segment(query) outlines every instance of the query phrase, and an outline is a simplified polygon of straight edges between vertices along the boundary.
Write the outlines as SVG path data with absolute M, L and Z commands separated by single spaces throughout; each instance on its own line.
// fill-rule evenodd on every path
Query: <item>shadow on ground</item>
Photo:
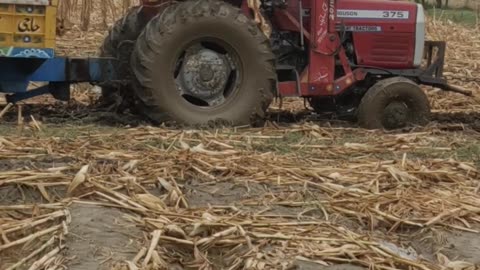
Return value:
M 57 102 L 53 104 L 44 105 L 40 104 L 31 104 L 23 105 L 22 109 L 24 118 L 26 122 L 30 122 L 32 118 L 43 123 L 52 124 L 94 124 L 103 126 L 114 127 L 125 126 L 134 127 L 142 125 L 156 125 L 143 116 L 126 111 L 121 113 L 107 111 L 97 105 L 87 105 L 75 101 L 67 102 Z M 353 116 L 340 116 L 333 113 L 328 113 L 318 114 L 305 108 L 301 109 L 291 110 L 270 109 L 267 119 L 268 122 L 276 126 L 283 127 L 293 124 L 298 124 L 306 122 L 314 122 L 320 126 L 347 127 L 358 127 Z M 480 112 L 436 112 L 431 115 L 432 125 L 440 125 L 440 128 L 453 131 L 458 130 L 469 129 L 480 131 Z M 13 109 L 3 117 L 2 121 L 10 123 L 17 123 L 18 115 L 16 109 Z M 217 128 L 224 123 L 215 123 L 205 128 Z M 167 126 L 175 128 L 182 128 L 182 126 L 172 123 L 168 123 Z

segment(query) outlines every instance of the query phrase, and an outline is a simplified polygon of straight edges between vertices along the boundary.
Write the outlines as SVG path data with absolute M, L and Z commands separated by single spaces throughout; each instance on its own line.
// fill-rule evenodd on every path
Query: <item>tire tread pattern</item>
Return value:
M 99 55 L 102 57 L 113 57 L 118 58 L 118 48 L 121 42 L 129 40 L 134 41 L 138 38 L 145 24 L 138 14 L 141 8 L 140 6 L 135 6 L 130 8 L 124 16 L 115 22 L 111 29 L 110 29 L 99 50 Z M 103 102 L 107 104 L 127 103 L 133 104 L 133 94 L 128 85 L 104 85 L 102 88 L 102 94 Z M 121 63 L 126 66 L 118 67 L 118 70 L 128 70 L 128 63 Z M 117 104 L 116 108 L 121 105 Z

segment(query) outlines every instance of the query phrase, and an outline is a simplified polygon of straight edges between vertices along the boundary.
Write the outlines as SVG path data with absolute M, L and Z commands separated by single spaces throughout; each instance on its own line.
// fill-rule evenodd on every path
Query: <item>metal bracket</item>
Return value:
M 304 34 L 303 17 L 303 7 L 302 0 L 300 0 L 299 3 L 299 15 L 300 33 L 300 37 L 301 49 L 304 50 L 305 50 L 304 41 Z

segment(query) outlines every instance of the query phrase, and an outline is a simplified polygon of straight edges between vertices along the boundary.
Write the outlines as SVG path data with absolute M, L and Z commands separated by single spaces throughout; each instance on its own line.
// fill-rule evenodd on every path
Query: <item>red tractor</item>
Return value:
M 345 112 L 356 116 L 361 126 L 368 128 L 382 128 L 391 129 L 428 123 L 430 110 L 429 101 L 418 84 L 434 86 L 446 90 L 461 92 L 458 88 L 448 85 L 442 76 L 446 42 L 425 41 L 425 20 L 422 5 L 401 1 L 369 0 L 189 0 L 180 2 L 143 0 L 143 4 L 130 10 L 128 14 L 114 25 L 101 48 L 102 55 L 122 59 L 117 69 L 127 78 L 131 75 L 131 81 L 125 85 L 103 85 L 102 94 L 105 100 L 118 110 L 132 106 L 155 122 L 173 121 L 189 125 L 204 124 L 214 121 L 236 125 L 259 124 L 265 119 L 267 109 L 274 97 L 304 97 L 316 112 Z

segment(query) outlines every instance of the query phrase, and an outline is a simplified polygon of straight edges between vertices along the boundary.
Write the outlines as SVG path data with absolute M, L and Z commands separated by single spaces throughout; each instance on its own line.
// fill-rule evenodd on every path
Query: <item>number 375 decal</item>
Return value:
M 405 20 L 409 19 L 409 10 L 367 10 L 345 9 L 337 9 L 337 17 L 341 18 L 360 19 L 371 19 L 375 18 L 382 19 L 387 19 L 389 20 L 394 19 L 401 20 Z
M 385 18 L 404 18 L 408 17 L 408 14 L 404 14 L 406 13 L 403 11 L 382 11 L 382 17 Z

